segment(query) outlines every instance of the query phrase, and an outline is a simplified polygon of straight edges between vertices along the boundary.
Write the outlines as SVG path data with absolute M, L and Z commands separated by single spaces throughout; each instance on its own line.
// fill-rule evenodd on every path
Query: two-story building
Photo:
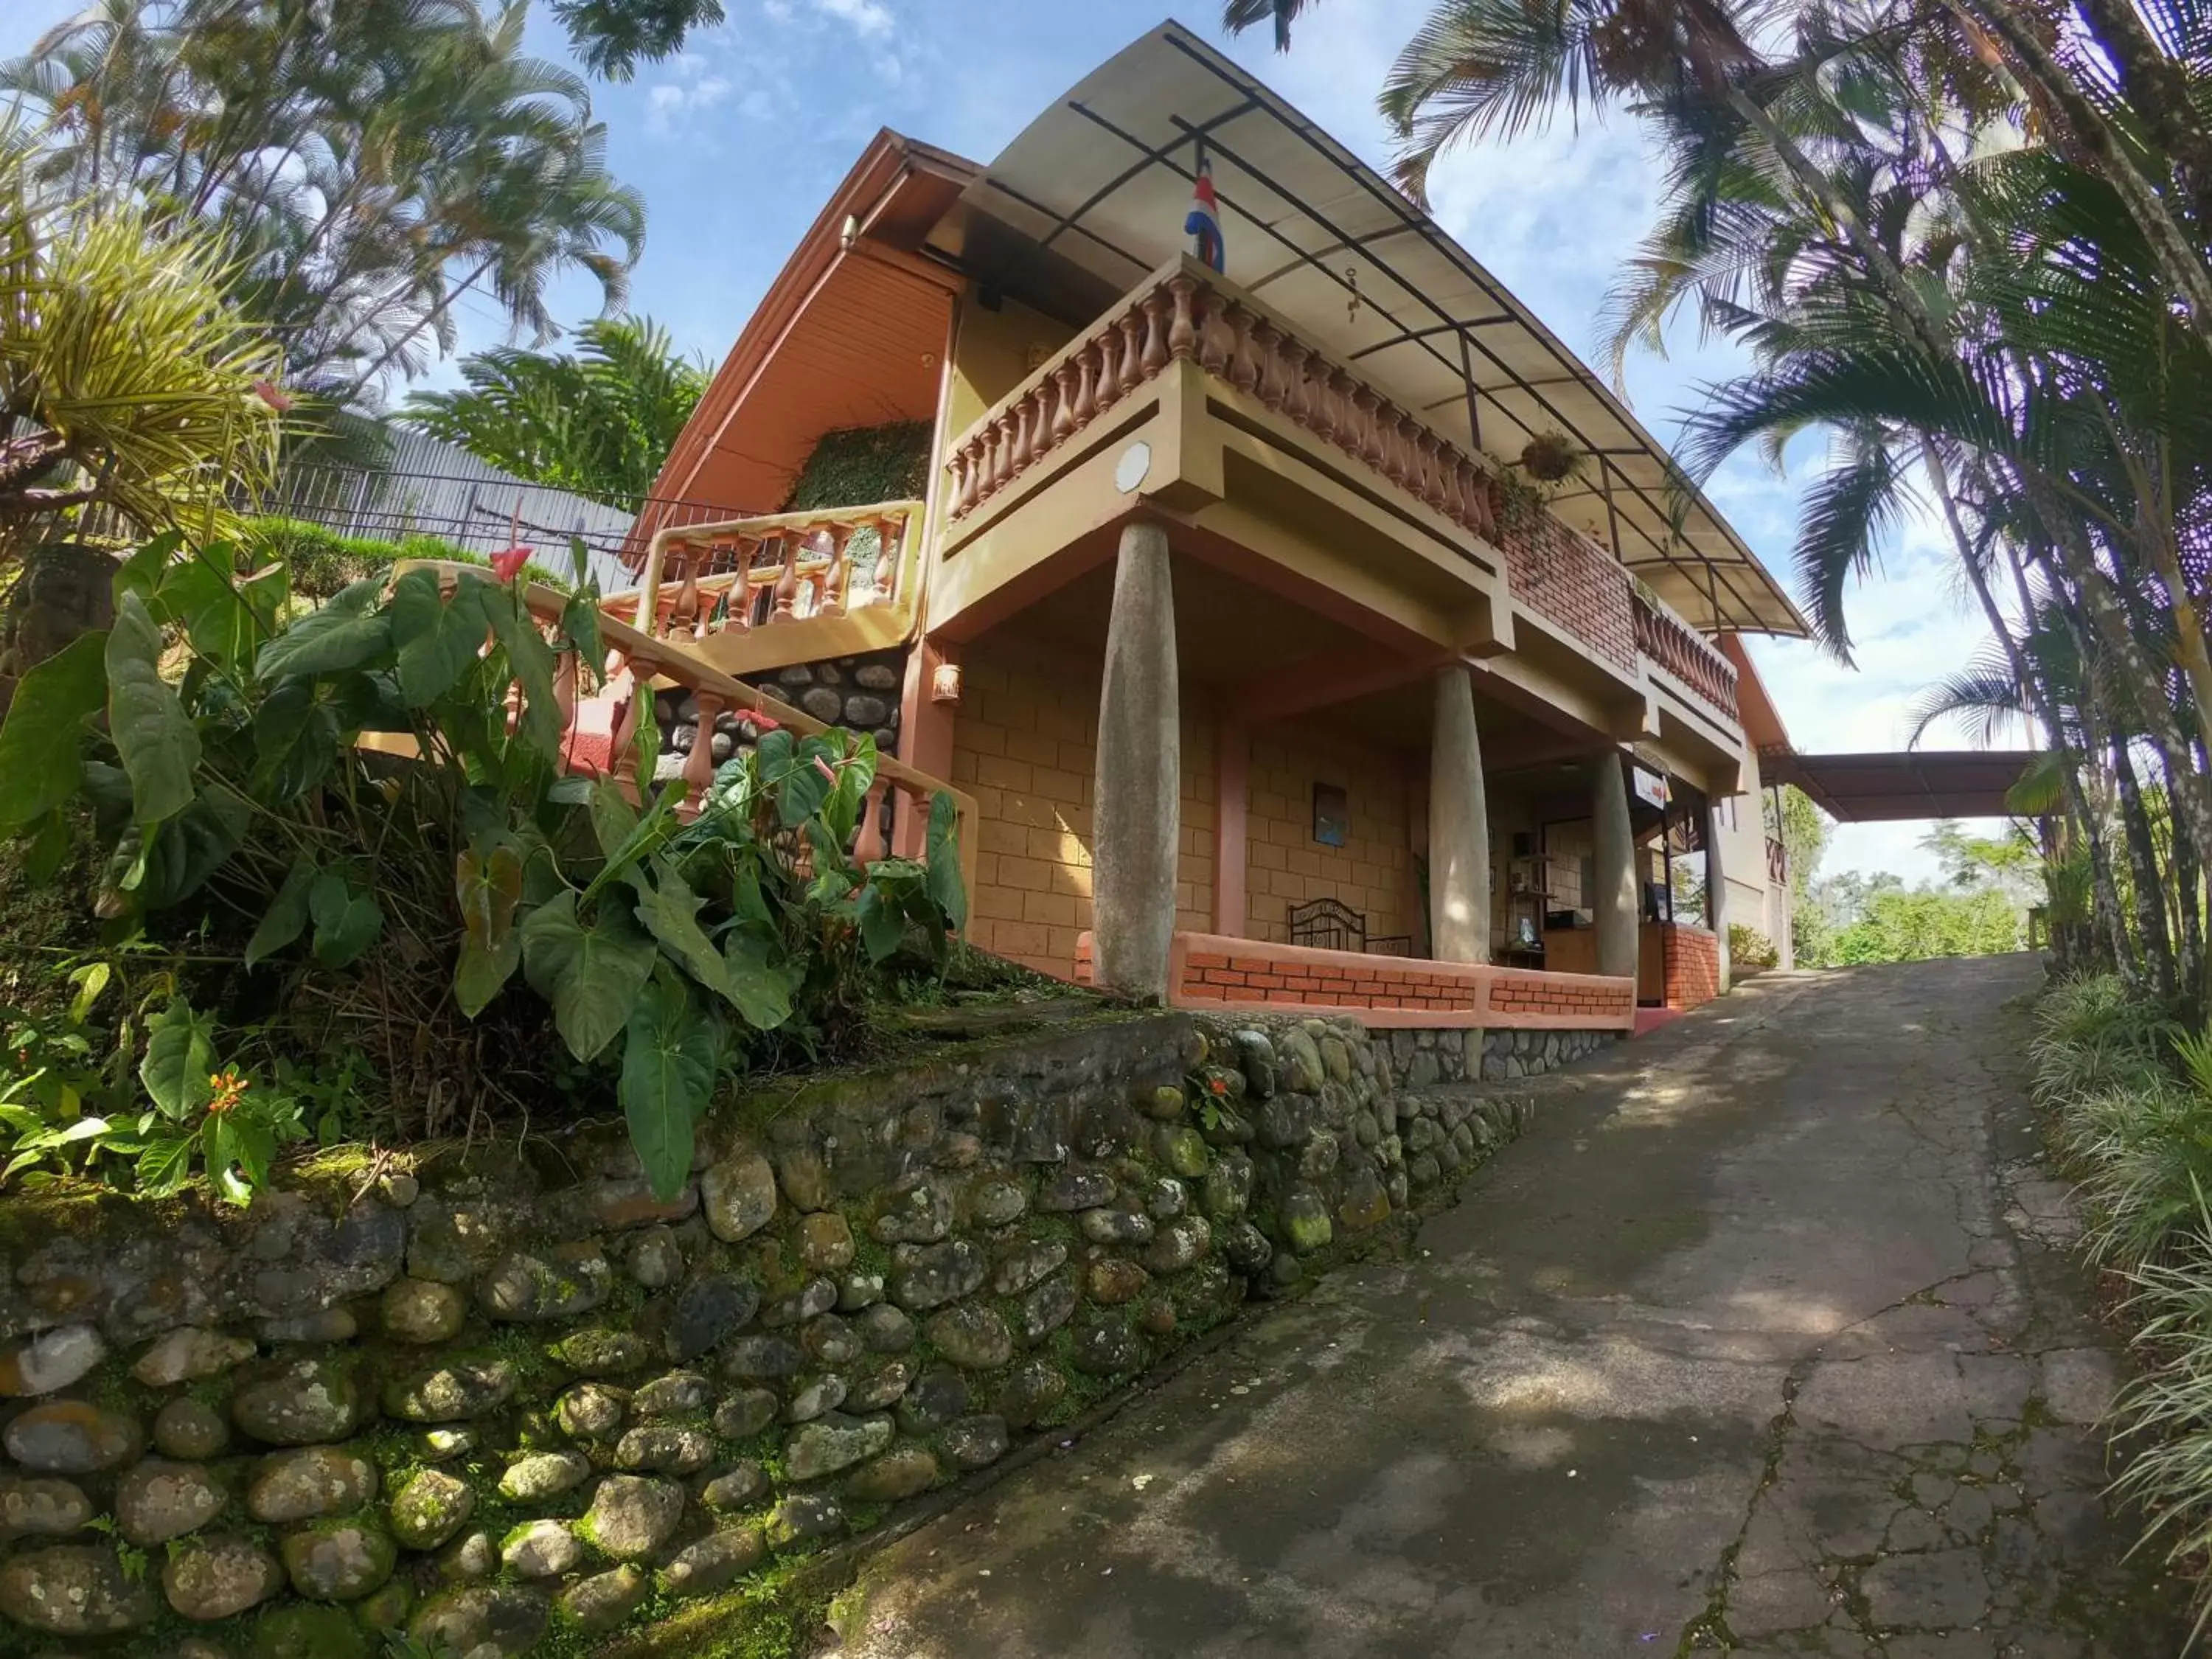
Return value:
M 1759 747 L 1783 738 L 1737 636 L 1806 632 L 1790 598 L 1626 407 L 1465 249 L 1345 148 L 1206 44 L 1172 23 L 1148 33 L 1052 102 L 988 166 L 882 131 L 826 205 L 739 337 L 665 470 L 656 495 L 728 505 L 726 523 L 641 523 L 634 554 L 649 628 L 738 678 L 838 705 L 856 672 L 882 690 L 881 741 L 975 799 L 972 942 L 1040 969 L 1191 1004 L 1265 1000 L 1350 1010 L 1377 1024 L 1632 1024 L 1637 1006 L 1687 1006 L 1726 986 L 1730 922 L 1788 940 L 1787 884 L 1761 811 Z M 866 452 L 870 433 L 912 446 L 923 488 L 897 499 L 841 499 L 822 453 Z M 1186 224 L 1201 170 L 1218 197 L 1224 269 L 1197 259 Z M 919 827 L 905 805 L 890 839 L 911 847 Z

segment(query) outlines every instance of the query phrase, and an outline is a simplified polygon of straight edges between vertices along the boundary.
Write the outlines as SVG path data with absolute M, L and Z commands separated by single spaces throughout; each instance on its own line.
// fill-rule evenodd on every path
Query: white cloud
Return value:
M 896 24 L 890 9 L 878 0 L 811 0 L 811 7 L 818 13 L 846 22 L 865 39 L 877 39 L 889 34 Z

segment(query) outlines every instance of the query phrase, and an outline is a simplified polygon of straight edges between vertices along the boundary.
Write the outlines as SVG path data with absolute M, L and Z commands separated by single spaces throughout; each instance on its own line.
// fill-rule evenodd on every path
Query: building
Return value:
M 1760 749 L 1787 744 L 1739 636 L 1807 631 L 1789 597 L 1631 413 L 1474 258 L 1348 151 L 1203 42 L 1171 23 L 1146 34 L 1049 106 L 988 166 L 883 131 L 825 207 L 736 342 L 653 494 L 731 505 L 732 522 L 700 527 L 641 521 L 629 555 L 642 581 L 628 613 L 698 661 L 849 723 L 854 675 L 883 689 L 879 741 L 974 798 L 973 941 L 1045 970 L 1190 1003 L 1264 1000 L 1355 1011 L 1375 1024 L 1632 1024 L 1637 1006 L 1690 1006 L 1727 985 L 1729 923 L 1789 939 L 1787 878 L 1761 807 Z M 820 488 L 823 443 L 899 430 L 927 454 L 919 495 L 775 510 Z M 1225 269 L 1201 264 L 1184 227 L 1201 169 L 1218 194 Z M 919 830 L 908 809 L 889 834 L 910 848 Z

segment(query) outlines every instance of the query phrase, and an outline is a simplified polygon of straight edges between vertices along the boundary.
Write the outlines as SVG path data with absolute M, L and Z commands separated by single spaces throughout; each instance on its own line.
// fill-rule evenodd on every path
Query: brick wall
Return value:
M 1434 1026 L 1595 1030 L 1632 1029 L 1636 1011 L 1632 980 L 1330 951 L 1179 930 L 1171 946 L 1169 999 L 1173 1006 L 1194 1009 L 1265 1006 L 1353 1015 L 1372 1027 Z M 1077 978 L 1090 978 L 1091 942 L 1087 933 L 1079 943 Z
M 1665 1006 L 1671 1009 L 1692 1009 L 1720 994 L 1718 949 L 1716 935 L 1705 930 L 1674 923 L 1663 933 Z
M 1248 776 L 1247 933 L 1252 938 L 1288 943 L 1288 908 L 1318 897 L 1333 897 L 1366 916 L 1370 937 L 1413 936 L 1406 787 L 1401 772 L 1392 758 L 1311 738 L 1279 727 L 1252 733 Z M 1344 848 L 1328 847 L 1313 839 L 1313 787 L 1317 781 L 1346 788 L 1350 809 L 1349 834 Z
M 1515 598 L 1582 641 L 1600 658 L 1632 672 L 1637 662 L 1636 626 L 1628 573 L 1613 559 L 1547 512 L 1528 515 L 1509 528 L 1502 525 L 1500 538 L 1506 558 L 1510 589 Z
M 1078 935 L 1091 926 L 1092 813 L 1100 664 L 1012 642 L 995 642 L 963 655 L 963 699 L 956 712 L 951 779 L 977 799 L 981 841 L 969 939 L 979 947 L 1064 977 L 1074 970 Z M 1182 732 L 1182 848 L 1177 881 L 1177 927 L 1212 926 L 1214 760 L 1211 725 L 1186 717 Z

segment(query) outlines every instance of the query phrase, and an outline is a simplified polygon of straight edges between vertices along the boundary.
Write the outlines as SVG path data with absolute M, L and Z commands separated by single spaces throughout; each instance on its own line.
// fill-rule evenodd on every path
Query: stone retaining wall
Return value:
M 897 1504 L 1003 1457 L 1017 1437 L 1068 1419 L 1259 1295 L 1280 1290 L 1443 1188 L 1518 1130 L 1527 1103 L 1402 1085 L 1465 1075 L 1470 1047 L 1460 1032 L 1368 1034 L 1348 1022 L 1229 1024 L 1167 1013 L 1099 1020 L 823 1081 L 720 1111 L 702 1133 L 696 1176 L 671 1203 L 655 1201 L 617 1133 L 344 1170 L 312 1167 L 243 1212 L 208 1205 L 12 1197 L 0 1227 L 0 1652 L 58 1653 L 112 1637 L 112 1650 L 207 1659 L 367 1659 L 392 1630 L 480 1659 L 653 1620 L 690 1599 L 731 1589 L 771 1560 L 875 1525 Z M 1600 1034 L 1498 1033 L 1533 1071 Z
M 741 676 L 744 681 L 831 725 L 873 733 L 880 754 L 897 754 L 906 650 L 901 648 Z M 685 760 L 697 739 L 698 710 L 696 700 L 689 692 L 670 688 L 657 694 L 654 712 L 660 732 L 660 755 L 655 775 L 663 780 L 680 776 Z M 750 729 L 740 713 L 718 715 L 709 739 L 717 766 L 750 740 Z

